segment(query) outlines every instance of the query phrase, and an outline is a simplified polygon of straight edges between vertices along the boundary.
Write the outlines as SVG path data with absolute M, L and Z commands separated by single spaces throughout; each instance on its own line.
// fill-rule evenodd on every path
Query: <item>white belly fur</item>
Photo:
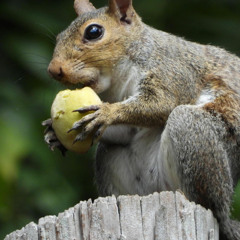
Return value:
M 115 151 L 111 159 L 111 164 L 109 165 L 112 177 L 112 183 L 115 189 L 115 194 L 134 194 L 145 195 L 155 191 L 170 190 L 175 190 L 180 187 L 177 175 L 174 151 L 166 128 L 163 132 L 161 128 L 137 128 L 133 135 L 129 138 L 129 134 L 131 127 L 123 126 L 113 126 L 107 130 L 102 139 L 106 139 L 110 142 L 111 138 L 113 143 L 119 144 L 116 141 L 116 136 L 121 136 L 121 139 L 127 139 L 127 147 L 123 147 L 119 145 L 119 151 Z M 123 136 L 126 132 L 126 137 Z

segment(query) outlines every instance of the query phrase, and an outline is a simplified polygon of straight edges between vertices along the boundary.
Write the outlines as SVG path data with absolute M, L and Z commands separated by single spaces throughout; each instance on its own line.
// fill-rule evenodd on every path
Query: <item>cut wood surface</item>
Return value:
M 75 206 L 56 216 L 47 216 L 39 219 L 38 224 L 31 222 L 20 230 L 18 230 L 6 236 L 4 240 L 219 240 L 219 228 L 216 220 L 213 216 L 211 211 L 205 209 L 199 205 L 188 201 L 180 192 L 162 192 L 141 197 L 137 195 L 133 196 L 126 196 L 98 198 L 93 202 L 90 200 L 81 202 Z

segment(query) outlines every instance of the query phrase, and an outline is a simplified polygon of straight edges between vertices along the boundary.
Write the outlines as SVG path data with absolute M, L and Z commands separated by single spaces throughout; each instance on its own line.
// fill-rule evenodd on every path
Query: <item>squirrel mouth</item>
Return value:
M 89 81 L 91 82 L 83 83 L 78 82 L 80 83 L 70 83 L 68 82 L 62 83 L 70 89 L 73 90 L 77 89 L 81 89 L 85 87 L 89 87 L 93 89 L 93 91 L 96 87 L 97 83 L 94 81 Z
M 83 83 L 83 85 L 94 89 L 94 87 L 96 87 L 98 81 L 95 79 L 90 79 L 92 80 L 87 81 L 89 82 Z
M 96 87 L 97 89 L 98 79 L 91 79 L 89 80 L 80 78 L 79 80 L 75 80 L 74 82 L 67 80 L 62 80 L 61 83 L 66 86 L 70 89 L 80 89 L 84 87 L 89 87 L 93 89 L 93 91 Z

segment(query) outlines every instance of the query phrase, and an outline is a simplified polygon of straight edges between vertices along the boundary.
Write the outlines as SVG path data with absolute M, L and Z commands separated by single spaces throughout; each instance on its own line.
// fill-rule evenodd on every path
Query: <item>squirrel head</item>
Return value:
M 131 0 L 109 0 L 108 7 L 97 9 L 87 0 L 75 0 L 74 7 L 78 17 L 72 22 L 68 28 L 57 36 L 57 41 L 52 60 L 49 65 L 48 70 L 51 76 L 63 83 L 77 84 L 81 84 L 92 87 L 98 93 L 102 92 L 108 88 L 111 84 L 111 72 L 117 62 L 126 57 L 129 46 L 138 38 L 140 28 L 136 26 L 141 26 L 141 20 L 133 8 Z

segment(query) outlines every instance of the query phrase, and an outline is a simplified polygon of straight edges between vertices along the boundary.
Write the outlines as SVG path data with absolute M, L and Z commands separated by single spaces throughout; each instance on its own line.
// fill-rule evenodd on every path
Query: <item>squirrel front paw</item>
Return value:
M 62 155 L 66 155 L 65 154 L 67 150 L 61 143 L 58 139 L 52 127 L 52 120 L 50 119 L 48 119 L 42 122 L 42 126 L 45 126 L 46 128 L 44 132 L 44 141 L 48 144 L 49 148 L 53 151 L 57 148 L 61 151 Z
M 74 111 L 74 112 L 85 113 L 90 111 L 90 112 L 94 111 L 94 112 L 87 115 L 80 120 L 74 123 L 73 127 L 69 130 L 69 132 L 74 130 L 81 129 L 81 133 L 79 133 L 76 137 L 74 142 L 81 141 L 85 140 L 89 134 L 94 133 L 93 139 L 93 143 L 97 142 L 102 135 L 107 126 L 111 125 L 112 123 L 113 118 L 111 114 L 111 104 L 107 103 L 104 103 L 100 105 L 93 105 L 81 108 Z

